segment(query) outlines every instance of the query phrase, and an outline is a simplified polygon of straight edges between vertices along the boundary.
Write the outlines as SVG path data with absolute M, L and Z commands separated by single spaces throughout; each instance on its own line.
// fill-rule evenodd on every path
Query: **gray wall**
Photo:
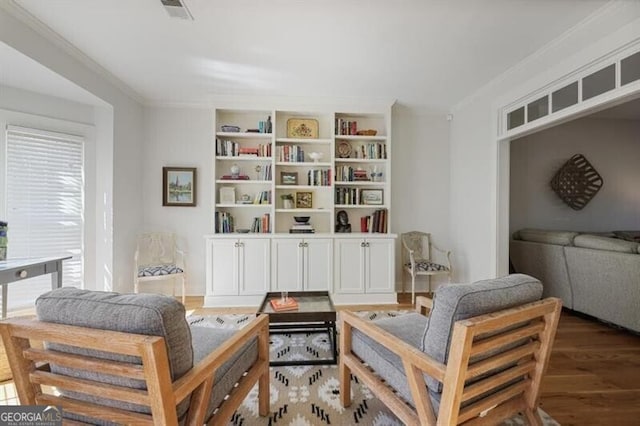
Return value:
M 640 120 L 627 120 L 583 118 L 536 133 L 511 142 L 510 228 L 511 232 L 525 227 L 587 231 L 640 230 Z M 576 211 L 567 206 L 551 189 L 550 182 L 558 169 L 572 156 L 578 153 L 582 153 L 604 179 L 604 186 L 584 209 Z

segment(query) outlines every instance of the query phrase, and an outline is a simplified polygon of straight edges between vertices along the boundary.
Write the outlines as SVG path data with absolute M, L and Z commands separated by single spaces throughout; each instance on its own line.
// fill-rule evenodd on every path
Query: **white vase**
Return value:
M 289 199 L 284 199 L 286 200 L 283 200 L 284 209 L 292 209 L 293 207 L 293 201 Z

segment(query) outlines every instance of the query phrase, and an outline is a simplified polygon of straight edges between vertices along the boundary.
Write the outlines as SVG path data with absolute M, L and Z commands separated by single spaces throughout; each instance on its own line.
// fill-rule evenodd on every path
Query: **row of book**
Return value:
M 357 121 L 345 120 L 341 118 L 335 118 L 335 135 L 357 135 Z
M 252 203 L 253 204 L 271 204 L 272 202 L 272 198 L 271 191 L 261 191 L 256 194 Z
M 361 145 L 353 151 L 353 157 L 359 159 L 387 159 L 386 144 L 382 143 L 371 143 Z
M 272 148 L 270 144 L 260 144 L 256 147 L 243 147 L 237 142 L 230 140 L 226 140 L 216 139 L 216 156 L 226 156 L 271 157 L 272 153 Z
M 271 180 L 272 178 L 272 166 L 271 164 L 261 165 L 258 172 L 258 177 L 257 175 L 258 180 Z
M 336 180 L 342 182 L 349 181 L 347 182 L 358 181 L 368 181 L 372 180 L 367 176 L 367 171 L 359 168 L 355 168 L 350 166 L 336 166 Z
M 369 189 L 361 188 L 351 188 L 337 187 L 335 190 L 335 204 L 344 205 L 358 205 L 365 204 L 361 196 L 363 190 L 367 191 Z
M 304 162 L 305 160 L 304 150 L 300 147 L 296 145 L 285 145 L 283 146 L 278 146 L 277 149 L 277 158 L 276 156 L 278 162 Z
M 270 213 L 266 213 L 259 217 L 255 217 L 253 221 L 252 225 L 249 232 L 258 233 L 270 233 Z
M 310 169 L 307 174 L 307 185 L 314 186 L 327 186 L 331 185 L 332 177 L 332 170 L 316 169 Z
M 365 216 L 361 217 L 360 230 L 361 232 L 380 233 L 387 233 L 387 220 L 388 214 L 387 209 L 377 209 L 373 214 L 369 216 Z
M 234 219 L 232 215 L 228 212 L 215 212 L 215 233 L 231 233 L 235 231 L 234 224 Z

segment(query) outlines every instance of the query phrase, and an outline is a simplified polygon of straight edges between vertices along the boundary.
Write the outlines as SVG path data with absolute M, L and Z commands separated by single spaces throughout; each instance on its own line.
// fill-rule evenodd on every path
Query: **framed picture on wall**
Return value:
M 197 173 L 196 168 L 180 167 L 163 167 L 163 206 L 196 206 L 197 182 Z

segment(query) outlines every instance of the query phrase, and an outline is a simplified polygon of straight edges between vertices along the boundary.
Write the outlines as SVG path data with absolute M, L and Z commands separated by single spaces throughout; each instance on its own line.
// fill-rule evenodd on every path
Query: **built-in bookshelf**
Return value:
M 217 109 L 215 113 L 215 140 L 212 227 L 213 234 L 240 233 L 285 234 L 292 230 L 296 216 L 309 216 L 309 221 L 315 233 L 336 233 L 338 211 L 345 211 L 352 233 L 368 232 L 389 233 L 390 181 L 390 119 L 389 112 L 353 113 L 319 111 L 253 110 Z

